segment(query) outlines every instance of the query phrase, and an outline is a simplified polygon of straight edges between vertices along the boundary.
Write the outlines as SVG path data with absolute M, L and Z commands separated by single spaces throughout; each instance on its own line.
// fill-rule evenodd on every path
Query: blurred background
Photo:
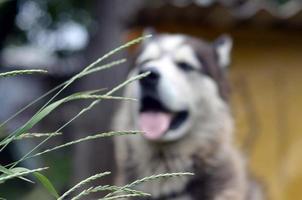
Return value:
M 129 40 L 140 36 L 145 27 L 154 27 L 158 32 L 184 33 L 212 41 L 222 33 L 231 35 L 235 39 L 229 75 L 232 87 L 232 99 L 231 103 L 236 123 L 236 141 L 246 156 L 253 175 L 264 185 L 268 199 L 277 200 L 299 199 L 302 183 L 302 125 L 301 121 L 302 101 L 302 0 L 149 0 L 101 0 L 97 1 L 55 0 L 0 0 L 0 72 L 15 69 L 43 68 L 49 71 L 48 75 L 28 77 L 20 77 L 0 80 L 0 103 L 1 107 L 0 118 L 2 122 L 25 105 L 50 89 L 67 79 L 110 50 Z M 50 166 L 46 174 L 60 192 L 80 180 L 101 171 L 109 170 L 115 172 L 112 139 L 109 138 L 77 145 L 22 164 L 27 167 Z M 43 148 L 102 131 L 109 130 L 110 121 L 117 102 L 105 101 L 63 130 L 64 134 L 49 143 Z M 124 80 L 131 66 L 127 64 L 88 77 L 72 85 L 63 95 L 85 89 L 110 88 Z M 0 190 L 0 196 L 9 199 L 47 199 L 48 195 L 41 187 L 17 180 L 6 183 Z M 84 107 L 85 103 L 74 103 L 65 105 L 41 123 L 35 130 L 44 132 L 53 131 L 65 123 Z M 0 164 L 9 163 L 19 158 L 36 143 L 32 141 L 15 143 L 0 154 Z M 37 108 L 33 108 L 12 121 L 0 132 L 0 136 L 4 137 L 9 130 L 13 130 L 31 116 Z M 111 60 L 131 55 L 131 49 L 127 52 L 114 56 Z M 112 182 L 113 176 L 103 179 L 101 183 L 107 184 Z

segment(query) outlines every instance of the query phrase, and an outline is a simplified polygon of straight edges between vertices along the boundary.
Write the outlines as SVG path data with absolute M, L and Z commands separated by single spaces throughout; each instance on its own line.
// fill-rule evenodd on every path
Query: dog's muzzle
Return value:
M 140 84 L 144 91 L 145 90 L 155 90 L 158 85 L 160 79 L 160 75 L 158 71 L 154 68 L 147 68 L 149 69 L 144 69 L 140 70 L 139 74 L 144 74 L 142 73 L 150 72 L 150 74 L 146 77 L 142 79 L 140 79 Z
M 158 71 L 152 68 L 148 68 L 148 70 L 141 70 L 140 73 L 144 73 L 149 70 L 150 74 L 146 77 L 141 79 L 139 83 L 141 91 L 140 103 L 139 124 L 140 129 L 145 133 L 144 135 L 147 139 L 152 140 L 159 140 L 170 130 L 176 130 L 188 117 L 189 112 L 185 110 L 181 111 L 173 111 L 166 107 L 167 102 L 163 103 L 160 97 L 159 90 L 159 84 L 161 77 Z

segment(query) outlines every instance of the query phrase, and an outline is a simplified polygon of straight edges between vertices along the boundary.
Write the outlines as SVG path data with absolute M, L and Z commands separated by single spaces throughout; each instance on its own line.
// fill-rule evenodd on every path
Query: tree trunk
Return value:
M 122 44 L 121 39 L 122 26 L 120 16 L 120 11 L 124 7 L 118 4 L 119 0 L 103 0 L 101 1 L 96 1 L 95 10 L 94 10 L 99 29 L 95 35 L 92 38 L 86 52 L 87 61 L 86 65 L 92 62 L 106 53 L 111 50 Z M 115 167 L 112 137 L 90 142 L 86 142 L 75 146 L 74 167 L 74 172 L 73 177 L 77 180 L 73 180 L 75 183 L 94 174 L 106 171 L 113 171 L 112 175 L 103 178 L 96 184 L 109 184 L 113 182 Z M 76 138 L 82 137 L 102 131 L 106 131 L 110 130 L 111 117 L 116 107 L 116 101 L 105 100 L 96 106 L 79 120 L 75 122 L 76 126 Z M 80 90 L 100 88 L 111 88 L 118 83 L 122 82 L 125 78 L 128 70 L 126 66 L 118 66 L 111 69 L 105 70 L 96 74 L 91 75 L 80 83 Z M 121 53 L 117 56 L 113 56 L 113 59 L 106 60 L 104 63 L 117 59 L 121 57 L 125 57 L 125 53 Z

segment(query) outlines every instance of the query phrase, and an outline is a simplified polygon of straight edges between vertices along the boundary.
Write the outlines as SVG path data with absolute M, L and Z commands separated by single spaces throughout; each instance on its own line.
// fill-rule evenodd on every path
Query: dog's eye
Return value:
M 194 67 L 188 63 L 184 62 L 178 62 L 177 64 L 179 68 L 185 71 L 190 71 L 194 70 Z
M 153 60 L 151 59 L 146 59 L 142 61 L 141 60 L 140 64 L 143 65 Z

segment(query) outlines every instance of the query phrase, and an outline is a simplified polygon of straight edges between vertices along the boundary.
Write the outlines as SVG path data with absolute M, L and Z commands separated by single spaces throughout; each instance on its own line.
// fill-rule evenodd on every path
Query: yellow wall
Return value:
M 237 136 L 243 149 L 250 150 L 248 153 L 250 157 L 250 166 L 259 179 L 263 181 L 267 188 L 270 199 L 275 200 L 291 200 L 300 199 L 302 186 L 302 95 L 302 38 L 285 34 L 276 40 L 266 40 L 256 37 L 252 43 L 245 44 L 243 38 L 239 39 L 235 45 L 233 57 L 233 63 L 230 75 L 233 88 L 232 99 L 234 114 L 236 118 L 237 132 Z M 251 136 L 252 145 L 247 145 L 247 135 Z

